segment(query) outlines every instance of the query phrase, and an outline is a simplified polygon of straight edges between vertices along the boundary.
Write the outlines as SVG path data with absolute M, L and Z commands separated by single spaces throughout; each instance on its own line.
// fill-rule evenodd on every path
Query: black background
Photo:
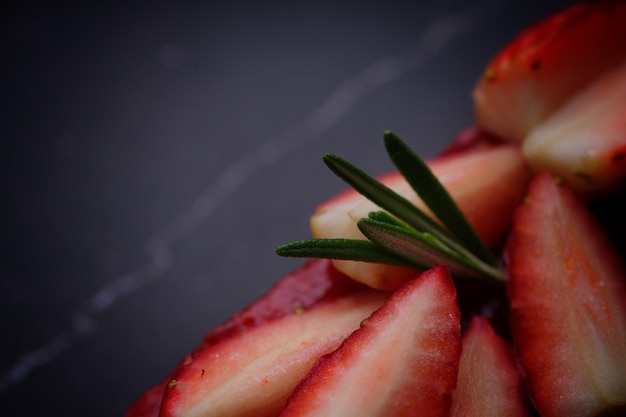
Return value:
M 309 236 L 308 219 L 315 205 L 345 187 L 320 162 L 324 152 L 338 153 L 376 175 L 390 169 L 382 147 L 382 131 L 393 129 L 424 157 L 434 156 L 460 129 L 472 123 L 471 90 L 488 59 L 525 26 L 571 1 L 496 1 L 472 2 L 434 1 L 217 3 L 153 2 L 148 6 L 98 2 L 23 3 L 2 6 L 2 56 L 0 60 L 0 300 L 0 415 L 120 416 L 140 393 L 158 380 L 212 328 L 267 290 L 276 279 L 302 262 L 278 258 L 273 252 L 277 244 Z

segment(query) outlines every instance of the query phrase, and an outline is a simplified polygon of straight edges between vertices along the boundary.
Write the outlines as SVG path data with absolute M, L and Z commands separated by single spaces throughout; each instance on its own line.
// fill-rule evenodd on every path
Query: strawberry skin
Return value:
M 295 310 L 308 309 L 319 303 L 329 301 L 364 290 L 363 285 L 356 282 L 335 269 L 330 261 L 325 259 L 313 259 L 283 277 L 264 295 L 234 315 L 227 321 L 209 332 L 204 338 L 201 347 L 213 344 L 225 338 L 246 332 L 259 325 L 271 320 L 292 314 Z
M 512 347 L 495 332 L 488 320 L 480 316 L 475 316 L 472 320 L 468 329 L 463 336 L 462 343 L 462 349 L 456 390 L 454 394 L 450 417 L 530 417 L 531 414 L 522 376 L 517 364 Z
M 357 331 L 350 335 L 336 351 L 321 358 L 299 385 L 290 398 L 288 404 L 281 417 L 302 416 L 383 416 L 387 417 L 404 416 L 448 416 L 452 395 L 456 382 L 460 352 L 460 333 L 459 312 L 456 302 L 456 291 L 446 267 L 436 266 L 396 291 L 385 305 L 372 314 Z
M 584 3 L 570 7 L 526 29 L 500 52 L 489 64 L 473 93 L 477 120 L 480 126 L 501 137 L 521 142 L 531 130 L 582 88 L 626 59 L 626 2 L 609 0 Z
M 528 380 L 530 394 L 541 416 L 593 416 L 611 412 L 615 415 L 626 415 L 626 269 L 613 249 L 596 219 L 590 213 L 585 203 L 565 186 L 557 184 L 551 175 L 544 173 L 537 176 L 531 184 L 526 202 L 516 212 L 506 251 L 508 276 L 507 291 L 510 301 L 510 324 L 516 350 Z
M 509 145 L 480 147 L 445 155 L 427 162 L 430 168 L 451 195 L 472 226 L 490 248 L 499 248 L 509 227 L 513 211 L 523 198 L 530 173 L 518 147 L 514 145 Z M 365 239 L 357 227 L 357 221 L 380 208 L 373 203 L 354 191 L 347 191 L 319 206 L 310 221 L 314 238 L 334 238 Z M 332 261 L 336 268 L 352 278 L 378 289 L 393 290 L 405 283 L 415 275 L 413 270 L 385 265 L 348 261 Z M 426 212 L 430 212 L 402 176 L 396 172 L 380 177 L 381 182 L 401 195 Z
M 145 391 L 140 397 L 136 399 L 126 412 L 125 417 L 158 417 L 164 390 L 165 390 L 170 379 L 170 376 L 162 381 Z
M 389 296 L 385 293 L 365 288 L 361 291 L 316 304 L 309 309 L 298 309 L 290 314 L 268 321 L 245 332 L 231 336 L 194 352 L 172 376 L 165 391 L 159 416 L 163 417 L 186 416 L 276 416 L 285 405 L 288 396 L 300 380 L 319 357 L 334 350 L 359 325 L 360 321 L 381 305 Z
M 450 144 L 445 147 L 438 155 L 439 159 L 472 149 L 477 149 L 500 145 L 504 143 L 504 140 L 480 127 L 475 125 L 471 125 L 459 131 L 453 138 Z

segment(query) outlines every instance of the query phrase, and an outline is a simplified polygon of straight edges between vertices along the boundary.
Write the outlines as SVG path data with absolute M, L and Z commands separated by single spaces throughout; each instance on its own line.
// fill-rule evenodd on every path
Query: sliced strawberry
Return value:
M 267 293 L 236 314 L 223 324 L 210 331 L 195 351 L 200 351 L 223 340 L 246 332 L 268 321 L 288 315 L 301 309 L 308 309 L 317 303 L 329 301 L 362 291 L 364 287 L 337 271 L 328 260 L 312 260 L 281 278 Z M 143 393 L 127 411 L 126 417 L 154 417 L 158 416 L 164 391 L 172 378 L 172 374 L 185 365 L 186 360 L 195 354 L 195 352 L 186 356 L 163 381 Z
M 515 214 L 512 232 L 507 246 L 508 270 L 509 278 L 507 286 L 511 311 L 511 330 L 520 361 L 527 375 L 530 393 L 541 416 L 594 416 L 611 412 L 617 415 L 626 415 L 626 268 L 614 251 L 598 223 L 581 200 L 566 187 L 557 185 L 551 175 L 545 173 L 540 175 L 531 183 L 526 204 L 522 205 Z
M 438 158 L 449 156 L 472 149 L 479 149 L 504 144 L 504 140 L 489 132 L 475 125 L 471 125 L 459 131 L 448 145 L 439 153 Z
M 289 273 L 277 282 L 268 292 L 248 306 L 237 313 L 226 322 L 209 332 L 204 338 L 202 346 L 206 346 L 217 342 L 227 337 L 245 332 L 268 321 L 288 315 L 300 309 L 308 309 L 318 303 L 332 300 L 336 298 L 352 294 L 364 290 L 363 286 L 335 269 L 329 260 L 323 259 L 315 259 L 307 262 L 297 269 Z
M 456 290 L 445 267 L 436 266 L 394 293 L 387 303 L 378 310 L 333 353 L 322 358 L 299 385 L 290 398 L 287 407 L 280 417 L 297 416 L 388 416 L 448 416 L 452 392 L 455 386 L 460 354 L 460 335 L 459 312 L 455 300 Z
M 518 366 L 511 346 L 495 333 L 488 320 L 477 315 L 472 320 L 469 328 L 462 337 L 462 349 L 456 390 L 454 394 L 450 417 L 503 417 L 518 417 L 531 416 L 530 407 L 526 393 L 521 372 Z
M 578 193 L 592 195 L 607 193 L 626 185 L 626 2 L 605 0 L 585 3 L 571 7 L 525 30 L 489 63 L 484 75 L 474 90 L 475 107 L 478 125 L 498 136 L 523 143 L 523 153 L 534 172 L 548 170 L 560 176 Z
M 568 101 L 542 123 L 532 130 L 523 143 L 523 152 L 534 171 L 548 170 L 561 177 L 567 184 L 578 192 L 590 195 L 614 190 L 626 185 L 626 59 L 622 65 L 598 78 L 588 87 L 582 90 Z
M 601 75 L 626 59 L 626 3 L 619 1 L 593 1 L 573 6 L 526 29 L 500 52 L 488 65 L 483 76 L 474 90 L 475 111 L 479 125 L 503 138 L 520 141 L 537 125 L 575 94 Z
M 530 175 L 518 147 L 513 145 L 471 149 L 429 161 L 429 166 L 451 195 L 476 231 L 491 248 L 499 247 L 510 225 L 512 212 L 523 197 Z M 367 216 L 370 211 L 381 210 L 375 204 L 353 191 L 347 191 L 319 206 L 311 221 L 313 236 L 317 238 L 336 238 L 365 239 L 356 224 L 359 219 Z M 375 288 L 393 290 L 409 280 L 414 274 L 413 270 L 385 265 L 348 261 L 332 261 L 336 268 L 352 278 Z M 381 177 L 380 181 L 428 213 L 428 209 L 400 174 L 392 173 Z
M 168 378 L 153 386 L 147 390 L 136 400 L 133 403 L 126 412 L 125 417 L 158 417 L 164 390 L 166 389 L 169 378 Z
M 173 374 L 163 397 L 160 417 L 211 415 L 261 416 L 275 416 L 285 405 L 286 399 L 298 382 L 319 357 L 334 350 L 359 324 L 361 320 L 382 304 L 389 297 L 384 293 L 368 289 L 359 292 L 318 303 L 310 309 L 299 309 L 286 316 L 268 321 L 245 332 L 232 335 L 193 353 L 182 367 Z

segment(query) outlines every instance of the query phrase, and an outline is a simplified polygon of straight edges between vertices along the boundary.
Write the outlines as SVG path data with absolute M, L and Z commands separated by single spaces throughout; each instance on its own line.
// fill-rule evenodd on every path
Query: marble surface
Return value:
M 280 243 L 309 236 L 308 219 L 315 205 L 345 187 L 323 165 L 319 156 L 326 152 L 338 153 L 376 175 L 391 168 L 383 152 L 382 131 L 394 130 L 425 158 L 435 155 L 457 131 L 473 122 L 470 91 L 488 59 L 523 27 L 571 1 L 393 1 L 384 2 L 282 2 L 235 4 L 153 2 L 148 8 L 119 3 L 83 5 L 76 1 L 8 7 L 1 17 L 4 52 L 0 62 L 0 117 L 2 201 L 0 205 L 0 334 L 0 415 L 120 416 L 141 392 L 157 381 L 212 328 L 267 290 L 277 278 L 302 262 L 275 257 L 273 250 Z

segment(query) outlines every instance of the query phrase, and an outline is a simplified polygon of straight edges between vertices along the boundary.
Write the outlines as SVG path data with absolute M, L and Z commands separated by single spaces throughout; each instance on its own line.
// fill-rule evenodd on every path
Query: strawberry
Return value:
M 228 321 L 214 329 L 205 336 L 201 346 L 213 344 L 227 337 L 245 332 L 268 321 L 288 315 L 299 309 L 309 309 L 318 303 L 330 301 L 336 298 L 349 295 L 363 290 L 363 286 L 350 279 L 335 269 L 328 260 L 311 260 L 283 277 L 265 294 L 257 300 L 231 317 Z
M 506 249 L 508 275 L 507 292 L 510 300 L 511 330 L 518 355 L 528 379 L 529 390 L 536 407 L 542 416 L 588 416 L 611 412 L 623 416 L 626 412 L 626 268 L 611 246 L 598 222 L 590 213 L 585 203 L 564 185 L 558 186 L 551 174 L 543 173 L 534 179 L 530 186 L 526 203 L 516 210 L 511 234 Z
M 532 130 L 523 143 L 523 151 L 534 171 L 547 170 L 560 177 L 571 187 L 582 193 L 590 195 L 606 193 L 606 190 L 615 190 L 626 185 L 626 59 L 621 66 L 599 78 L 591 85 L 577 94 L 542 123 Z
M 387 303 L 370 316 L 357 331 L 350 335 L 336 351 L 320 359 L 294 391 L 281 417 L 298 416 L 427 416 L 431 417 L 448 416 L 452 392 L 455 386 L 460 354 L 460 335 L 459 312 L 455 302 L 456 291 L 446 268 L 442 266 L 436 266 L 410 282 L 394 293 Z
M 559 175 L 579 193 L 592 194 L 604 193 L 624 185 L 626 178 L 626 69 L 626 1 L 605 1 L 586 2 L 573 6 L 525 30 L 502 50 L 488 65 L 474 92 L 475 109 L 478 125 L 498 136 L 523 143 L 523 153 L 535 172 L 549 170 Z
M 626 48 L 626 4 L 619 1 L 594 1 L 572 6 L 524 30 L 489 62 L 473 93 L 477 120 L 479 125 L 503 138 L 520 141 L 537 125 L 577 92 L 608 70 L 624 61 Z
M 516 361 L 513 350 L 510 345 L 495 333 L 488 320 L 476 315 L 472 320 L 469 328 L 462 337 L 462 350 L 456 389 L 454 393 L 450 417 L 503 417 L 522 417 L 531 415 L 530 408 L 524 386 L 524 382 Z
M 158 417 L 159 413 L 164 390 L 165 390 L 170 379 L 170 376 L 147 390 L 137 399 L 133 403 L 126 412 L 125 417 Z
M 170 373 L 165 379 L 141 395 L 128 410 L 126 417 L 155 417 L 159 415 L 163 393 L 171 379 L 173 374 L 183 367 L 188 359 L 208 347 L 226 339 L 249 331 L 267 322 L 293 313 L 302 309 L 309 309 L 318 303 L 331 301 L 337 298 L 347 296 L 363 290 L 363 286 L 348 278 L 334 269 L 328 260 L 312 260 L 283 277 L 263 296 L 236 314 L 227 321 L 209 332 L 195 351 L 186 356 Z
M 274 416 L 283 408 L 287 397 L 302 377 L 319 357 L 333 350 L 358 326 L 360 321 L 381 305 L 388 296 L 384 293 L 366 288 L 360 291 L 319 302 L 309 309 L 300 308 L 287 315 L 267 321 L 241 333 L 234 334 L 193 352 L 173 374 L 163 395 L 160 417 L 203 415 L 208 416 L 234 415 L 241 416 Z
M 513 210 L 523 197 L 530 174 L 517 147 L 512 145 L 493 147 L 489 146 L 452 153 L 429 162 L 429 166 L 454 199 L 480 237 L 492 248 L 499 247 L 509 226 Z M 357 220 L 368 216 L 369 212 L 379 210 L 378 206 L 351 189 L 320 205 L 311 219 L 311 226 L 314 238 L 340 238 L 365 239 L 357 227 Z M 333 261 L 336 268 L 352 278 L 375 288 L 390 290 L 397 288 L 414 276 L 414 270 L 387 265 L 338 260 Z M 381 182 L 425 211 L 429 211 L 403 177 L 398 173 L 391 173 L 378 178 Z
M 438 159 L 472 149 L 481 148 L 485 148 L 498 145 L 505 143 L 505 141 L 497 136 L 475 125 L 471 125 L 459 131 L 452 139 L 451 143 L 444 148 L 438 155 Z

